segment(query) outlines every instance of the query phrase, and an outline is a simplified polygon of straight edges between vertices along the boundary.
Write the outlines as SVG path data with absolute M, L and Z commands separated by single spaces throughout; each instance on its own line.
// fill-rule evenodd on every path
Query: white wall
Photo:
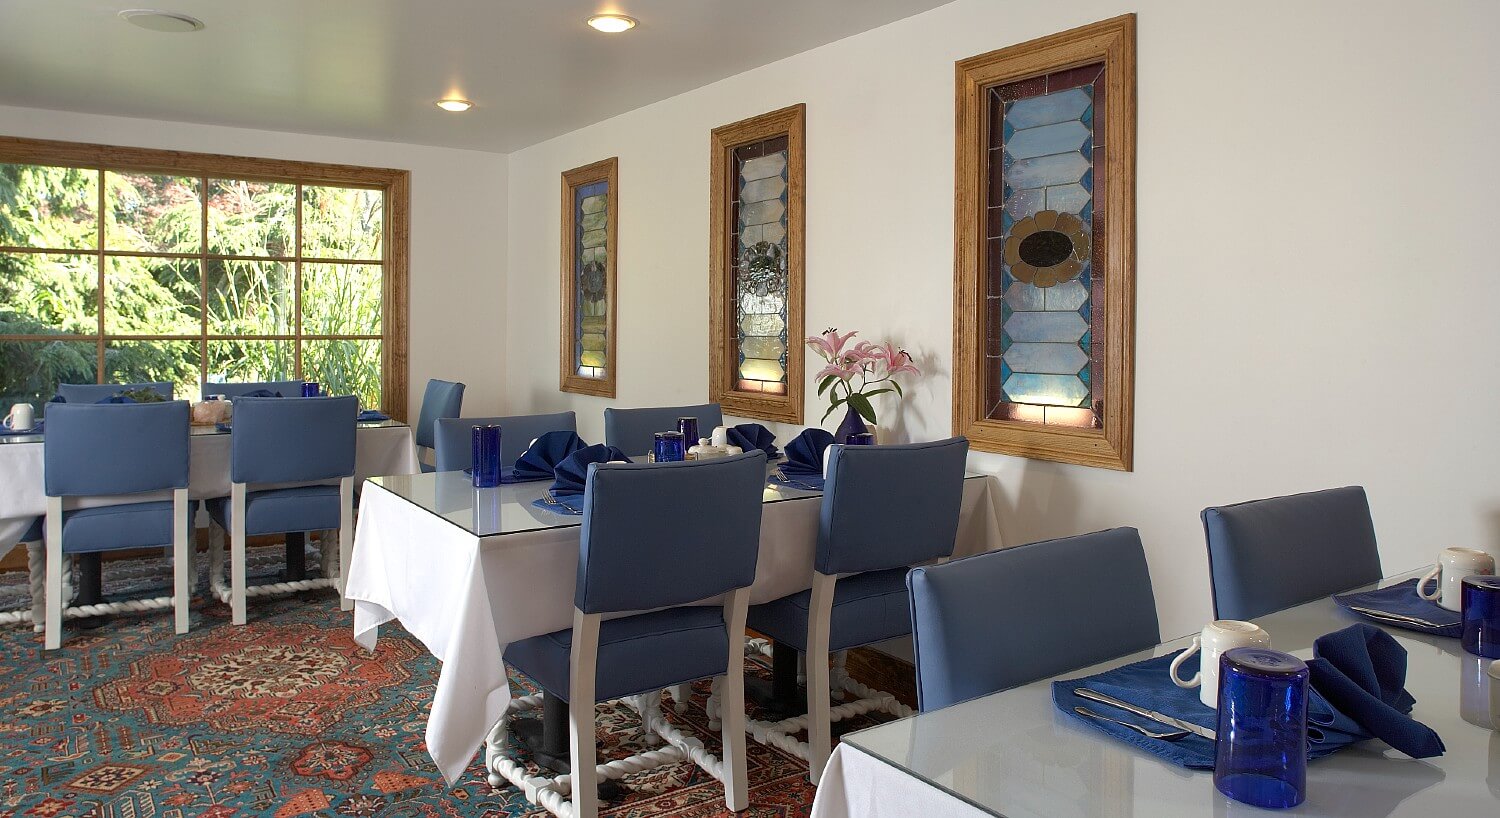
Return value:
M 601 438 L 604 401 L 557 392 L 559 172 L 611 155 L 620 156 L 619 406 L 698 402 L 706 397 L 708 141 L 711 128 L 799 101 L 808 103 L 807 329 L 837 326 L 904 343 L 929 375 L 907 396 L 898 432 L 917 440 L 950 433 L 950 387 L 954 60 L 1132 10 L 1139 13 L 1138 314 L 1135 472 L 1121 473 L 989 455 L 973 456 L 972 466 L 998 475 L 1010 544 L 1125 524 L 1140 527 L 1147 546 L 1166 635 L 1195 631 L 1211 609 L 1199 510 L 1207 505 L 1356 482 L 1368 486 L 1387 570 L 1414 568 L 1446 544 L 1496 546 L 1500 531 L 1495 419 L 1500 290 L 1490 203 L 1500 182 L 1491 147 L 1500 117 L 1486 93 L 1500 74 L 1500 4 L 1481 2 L 1202 2 L 1083 0 L 1052 4 L 964 1 L 775 63 L 511 154 L 507 347 L 532 357 L 507 369 L 507 410 L 576 408 L 585 438 Z M 809 397 L 810 422 L 823 409 Z
M 411 171 L 410 297 L 409 330 L 410 374 L 409 413 L 415 418 L 427 378 L 433 377 L 466 382 L 465 412 L 480 415 L 501 409 L 505 358 L 499 345 L 503 342 L 507 160 L 504 155 L 390 143 L 0 106 L 0 135 L 407 169 Z

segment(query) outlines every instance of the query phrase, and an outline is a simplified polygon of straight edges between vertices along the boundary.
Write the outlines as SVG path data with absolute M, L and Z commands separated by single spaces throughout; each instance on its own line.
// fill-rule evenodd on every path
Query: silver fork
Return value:
M 1191 734 L 1185 730 L 1177 730 L 1161 732 L 1151 730 L 1142 726 L 1108 717 L 1097 713 L 1083 706 L 1075 706 L 1074 711 L 1084 717 L 1120 725 L 1135 731 L 1149 738 L 1167 741 L 1178 741 Z

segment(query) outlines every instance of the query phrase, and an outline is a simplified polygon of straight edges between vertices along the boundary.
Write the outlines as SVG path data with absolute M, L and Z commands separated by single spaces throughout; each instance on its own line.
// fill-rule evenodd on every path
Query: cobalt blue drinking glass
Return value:
M 1474 575 L 1462 579 L 1461 595 L 1462 646 L 1468 653 L 1491 659 L 1500 659 L 1500 576 Z
M 653 456 L 655 462 L 677 462 L 685 460 L 685 450 L 682 432 L 673 431 L 655 433 Z
M 302 397 L 316 397 L 320 396 L 320 384 L 317 382 L 304 382 L 301 391 Z
M 1246 647 L 1227 651 L 1220 655 L 1218 724 L 1214 773 L 1215 787 L 1229 798 L 1258 807 L 1270 809 L 1290 808 L 1303 802 L 1306 793 L 1308 669 L 1303 661 L 1289 654 L 1265 648 Z
M 849 435 L 846 441 L 846 445 L 874 445 L 876 442 L 875 434 L 870 432 L 861 432 Z
M 477 488 L 487 488 L 499 485 L 501 481 L 501 427 L 497 425 L 478 425 L 472 429 L 472 485 Z
M 699 432 L 698 421 L 696 417 L 679 417 L 677 420 L 677 429 L 681 433 L 685 446 L 697 445 L 700 439 Z

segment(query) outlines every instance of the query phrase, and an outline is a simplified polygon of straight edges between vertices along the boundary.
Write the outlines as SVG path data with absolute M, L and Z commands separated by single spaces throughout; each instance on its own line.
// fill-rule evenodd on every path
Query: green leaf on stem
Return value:
M 818 394 L 820 396 L 832 386 L 834 382 L 839 379 L 837 375 L 828 375 L 821 382 L 818 389 Z
M 822 420 L 826 420 L 830 414 L 845 402 L 846 399 L 835 397 L 832 401 L 828 409 L 823 416 Z
M 904 397 L 904 393 L 899 383 L 899 382 L 892 380 L 890 382 L 892 386 L 895 390 L 898 396 Z
M 877 422 L 875 413 L 866 396 L 860 393 L 854 393 L 849 396 L 847 401 L 865 421 L 874 425 Z

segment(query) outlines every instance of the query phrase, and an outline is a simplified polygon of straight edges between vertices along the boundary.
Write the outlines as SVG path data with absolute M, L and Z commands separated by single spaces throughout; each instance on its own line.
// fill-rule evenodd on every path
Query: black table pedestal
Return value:
M 306 579 L 305 533 L 301 532 L 285 534 L 285 545 L 286 565 L 283 575 L 284 581 L 292 582 Z
M 541 719 L 512 719 L 508 728 L 516 739 L 531 755 L 533 760 L 539 767 L 558 775 L 568 775 L 571 770 L 568 702 L 544 691 Z M 598 795 L 601 801 L 619 799 L 625 791 L 616 781 L 601 778 L 598 782 Z
M 770 682 L 748 675 L 745 681 L 745 694 L 748 702 L 753 702 L 762 712 L 764 721 L 778 721 L 800 715 L 806 712 L 805 688 L 797 684 L 798 650 L 779 642 L 774 642 L 772 657 L 772 678 Z
M 102 555 L 97 552 L 77 554 L 72 556 L 79 568 L 77 594 L 72 604 L 76 606 L 97 605 L 105 601 L 102 591 Z M 96 615 L 74 619 L 69 623 L 74 627 L 87 630 L 99 628 L 113 619 L 112 615 Z

